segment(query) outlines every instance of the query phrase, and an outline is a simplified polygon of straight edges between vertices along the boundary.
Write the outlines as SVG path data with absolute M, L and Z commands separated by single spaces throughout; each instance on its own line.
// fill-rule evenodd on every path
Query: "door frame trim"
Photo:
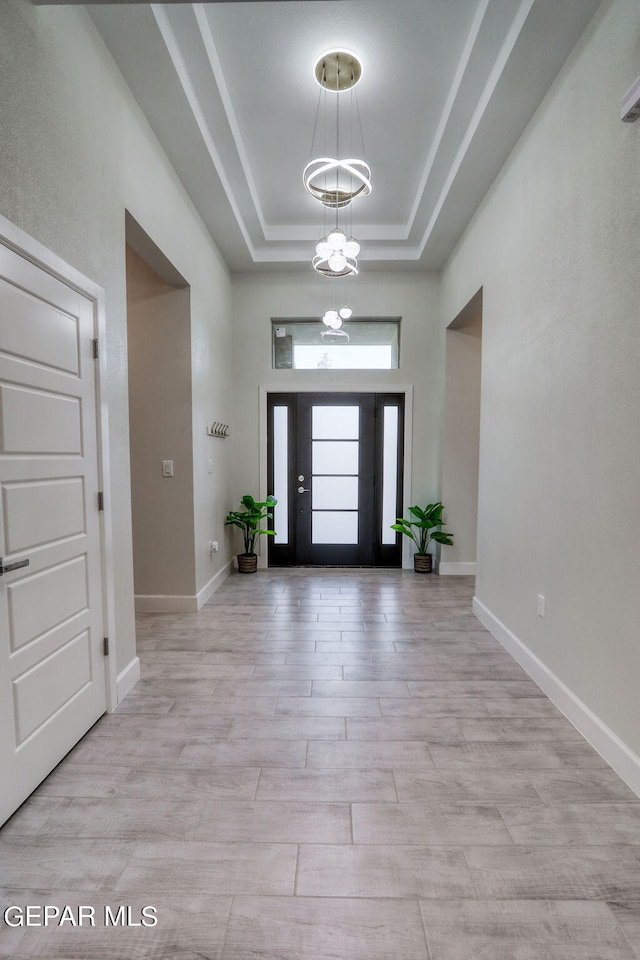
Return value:
M 117 705 L 116 666 L 116 640 L 115 595 L 113 569 L 113 531 L 109 434 L 107 391 L 108 374 L 106 350 L 102 349 L 96 362 L 95 371 L 98 471 L 98 480 L 104 495 L 104 508 L 99 515 L 104 635 L 111 638 L 111 655 L 105 658 L 106 703 L 108 712 L 113 711 Z M 93 304 L 94 335 L 102 345 L 106 344 L 105 290 L 0 214 L 0 243 L 51 276 L 82 295 Z
M 268 422 L 267 398 L 269 393 L 285 392 L 291 393 L 385 393 L 404 394 L 405 399 L 404 410 L 405 433 L 404 446 L 403 501 L 406 505 L 412 502 L 412 483 L 413 411 L 413 385 L 372 383 L 359 383 L 355 386 L 348 385 L 332 386 L 320 384 L 288 385 L 286 391 L 280 385 L 272 384 L 268 385 L 260 384 L 258 388 L 259 392 L 259 483 L 260 499 L 264 500 L 267 495 L 268 450 L 267 446 Z M 263 541 L 267 538 L 258 538 L 258 566 L 262 569 L 268 569 L 268 552 Z M 408 538 L 403 538 L 402 569 L 413 569 L 413 562 Z

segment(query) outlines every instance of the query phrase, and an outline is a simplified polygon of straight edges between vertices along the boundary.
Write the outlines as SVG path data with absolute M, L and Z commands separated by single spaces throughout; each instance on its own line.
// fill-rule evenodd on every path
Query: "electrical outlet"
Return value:
M 540 617 L 545 618 L 545 597 L 542 595 L 537 595 L 537 612 Z
M 210 540 L 209 543 L 209 554 L 211 555 L 218 552 L 219 548 L 219 546 L 218 541 Z

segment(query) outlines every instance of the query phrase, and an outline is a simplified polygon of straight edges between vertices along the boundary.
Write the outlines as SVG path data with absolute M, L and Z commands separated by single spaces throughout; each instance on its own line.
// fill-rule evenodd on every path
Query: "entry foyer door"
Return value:
M 102 580 L 98 501 L 98 475 L 95 379 L 92 345 L 94 334 L 93 303 L 0 242 L 0 570 L 0 823 L 7 819 L 106 709 L 105 670 L 103 653 Z
M 401 511 L 403 414 L 403 397 L 399 395 L 363 393 L 304 394 L 271 394 L 268 401 L 269 421 L 269 489 L 279 501 L 274 513 L 275 538 L 270 538 L 269 559 L 271 565 L 324 565 L 401 566 L 401 538 L 389 528 Z

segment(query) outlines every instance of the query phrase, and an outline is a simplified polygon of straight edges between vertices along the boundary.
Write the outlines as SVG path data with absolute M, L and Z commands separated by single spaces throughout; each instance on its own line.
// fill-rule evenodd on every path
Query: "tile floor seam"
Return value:
M 222 956 L 229 927 L 231 916 L 233 910 L 234 902 L 237 898 L 236 895 L 231 895 L 230 900 L 229 907 L 218 949 L 216 953 L 216 960 L 219 960 Z
M 296 844 L 296 858 L 294 868 L 294 874 L 292 892 L 291 896 L 295 897 L 299 896 L 298 891 L 298 876 L 300 860 L 300 854 L 301 844 Z
M 202 823 L 203 818 L 206 807 L 208 801 L 203 799 L 201 802 L 202 804 L 200 812 L 197 819 L 197 822 L 194 827 L 190 840 L 195 840 L 199 829 Z
M 463 856 L 467 867 L 468 872 L 475 890 L 477 900 L 481 900 L 480 891 L 468 856 L 467 851 L 467 847 L 464 845 L 462 845 L 461 850 Z
M 495 808 L 505 828 L 511 839 L 513 844 L 517 844 L 517 841 L 512 830 L 510 829 L 508 824 L 502 812 L 500 803 L 495 804 Z M 545 809 L 546 805 L 543 804 L 542 807 L 543 811 Z
M 424 912 L 423 899 L 419 897 L 419 906 L 420 912 L 424 933 L 425 940 L 427 948 L 427 952 L 428 960 L 435 960 L 433 952 L 431 947 L 426 919 Z
M 636 957 L 640 957 L 640 943 L 637 947 L 628 935 L 623 923 L 620 922 L 611 908 L 609 901 L 603 901 L 605 902 L 611 916 L 613 922 L 620 931 L 621 935 L 629 946 L 632 952 Z
M 396 795 L 396 803 L 400 803 L 400 799 L 397 781 L 396 770 L 390 770 Z

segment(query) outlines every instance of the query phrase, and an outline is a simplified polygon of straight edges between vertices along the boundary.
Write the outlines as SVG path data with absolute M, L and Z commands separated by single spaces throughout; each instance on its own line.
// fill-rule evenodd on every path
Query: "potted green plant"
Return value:
M 425 507 L 413 506 L 409 507 L 409 511 L 414 519 L 397 518 L 396 523 L 391 528 L 411 538 L 417 547 L 417 551 L 414 555 L 414 572 L 427 573 L 432 571 L 432 557 L 428 550 L 429 542 L 434 541 L 441 544 L 451 545 L 453 534 L 436 529 L 443 524 L 442 514 L 444 508 L 442 502 L 436 502 Z
M 270 494 L 264 502 L 257 501 L 250 495 L 244 495 L 241 499 L 244 511 L 231 511 L 225 519 L 225 525 L 232 525 L 242 529 L 244 544 L 244 553 L 237 555 L 239 573 L 255 573 L 257 569 L 257 556 L 255 552 L 255 545 L 258 535 L 275 535 L 276 530 L 260 528 L 260 523 L 264 520 L 273 518 L 273 514 L 270 510 L 278 501 Z

